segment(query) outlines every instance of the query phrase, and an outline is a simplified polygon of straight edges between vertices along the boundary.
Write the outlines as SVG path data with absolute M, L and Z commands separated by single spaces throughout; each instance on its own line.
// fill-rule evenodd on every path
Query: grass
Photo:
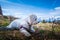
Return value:
M 2 20 L 1 18 L 0 23 L 0 27 L 3 26 L 1 27 L 5 27 L 9 24 L 9 20 L 8 19 L 4 19 Z
M 27 37 L 25 36 L 17 30 L 12 30 L 14 31 L 0 31 L 0 40 L 30 40 L 28 39 L 33 40 L 53 40 L 51 39 L 55 40 L 59 40 L 60 36 L 55 34 L 54 31 L 52 34 L 52 31 L 48 31 L 40 30 L 41 31 L 37 34 L 32 34 L 32 36 L 31 37 Z
M 32 34 L 32 36 L 28 38 L 29 37 L 24 36 L 23 34 L 18 31 L 20 30 L 7 31 L 0 31 L 0 40 L 30 40 L 28 39 L 33 40 L 60 40 L 59 37 L 60 39 L 60 25 L 56 24 L 48 23 L 38 23 L 37 25 L 33 25 L 36 31 L 38 27 L 39 31 L 40 32 L 36 34 Z M 54 27 L 54 33 L 52 30 L 52 24 Z
M 36 25 L 32 25 L 36 27 L 35 28 L 37 27 L 38 29 L 43 30 L 47 30 L 52 31 L 53 28 L 52 27 L 53 25 L 54 29 L 55 32 L 60 32 L 60 25 L 59 24 L 47 23 L 39 23 Z

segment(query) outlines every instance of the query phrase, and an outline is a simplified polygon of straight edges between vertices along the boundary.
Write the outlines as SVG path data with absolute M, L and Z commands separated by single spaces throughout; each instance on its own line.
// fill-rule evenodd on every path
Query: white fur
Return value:
M 20 28 L 21 26 L 21 25 L 26 28 L 29 29 L 29 25 L 30 24 L 34 24 L 38 22 L 35 20 L 34 20 L 36 16 L 32 15 L 30 16 L 25 19 L 17 19 L 11 22 L 10 25 L 6 26 L 9 28 L 11 28 L 15 27 Z M 23 28 L 21 28 L 20 31 L 22 33 L 26 36 L 30 36 L 32 35 Z M 35 31 L 33 27 L 32 26 L 31 29 L 34 33 Z M 28 23 L 26 22 L 29 22 L 29 24 Z

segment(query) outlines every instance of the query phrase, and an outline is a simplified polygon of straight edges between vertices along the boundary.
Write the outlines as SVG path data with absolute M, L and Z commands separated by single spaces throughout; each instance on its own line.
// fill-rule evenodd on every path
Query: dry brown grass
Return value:
M 55 28 L 54 29 L 55 32 L 52 32 L 52 23 L 40 23 L 36 25 L 34 25 L 35 27 L 38 26 L 39 28 L 40 29 L 41 29 L 39 33 L 40 34 L 32 34 L 32 36 L 28 38 L 29 37 L 24 36 L 23 34 L 18 31 L 20 30 L 7 31 L 0 31 L 0 40 L 30 40 L 28 39 L 33 40 L 60 40 L 60 25 L 58 25 L 54 24 Z
M 53 33 L 48 31 L 40 32 L 40 34 L 32 34 L 31 38 L 30 36 L 29 39 L 28 38 L 28 37 L 25 36 L 17 30 L 12 30 L 14 31 L 0 31 L 0 40 L 27 40 L 31 39 L 29 40 L 59 40 L 60 36 L 59 35 L 51 34 Z
M 34 28 L 37 28 L 41 30 L 47 30 L 52 31 L 52 25 L 54 27 L 54 31 L 57 32 L 59 31 L 60 33 L 60 25 L 59 24 L 47 23 L 39 23 L 35 25 L 32 25 L 36 27 Z

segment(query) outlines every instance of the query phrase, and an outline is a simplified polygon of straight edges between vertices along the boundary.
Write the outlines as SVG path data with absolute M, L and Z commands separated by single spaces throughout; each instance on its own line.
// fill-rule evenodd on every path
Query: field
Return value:
M 6 31 L 0 31 L 0 40 L 60 40 L 60 25 L 59 24 L 47 23 L 38 23 L 37 25 L 33 25 L 36 31 L 38 28 L 39 32 L 40 33 L 34 34 L 33 33 L 31 37 L 25 37 L 21 32 L 20 34 L 19 30 Z
M 50 23 L 39 23 L 36 25 L 32 25 L 37 27 L 34 28 L 38 27 L 37 28 L 40 30 L 45 30 L 52 31 L 54 29 L 55 32 L 60 32 L 60 24 L 56 24 Z

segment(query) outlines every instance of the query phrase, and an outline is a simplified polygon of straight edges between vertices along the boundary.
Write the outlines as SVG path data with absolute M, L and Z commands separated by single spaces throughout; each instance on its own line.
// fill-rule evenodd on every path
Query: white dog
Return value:
M 35 32 L 34 28 L 31 26 L 37 23 L 37 16 L 35 15 L 31 15 L 25 19 L 17 19 L 11 22 L 10 25 L 6 26 L 9 28 L 19 28 L 21 33 L 22 33 L 26 36 L 29 37 L 27 36 L 31 36 L 31 34 L 26 30 L 30 30 L 31 32 Z

